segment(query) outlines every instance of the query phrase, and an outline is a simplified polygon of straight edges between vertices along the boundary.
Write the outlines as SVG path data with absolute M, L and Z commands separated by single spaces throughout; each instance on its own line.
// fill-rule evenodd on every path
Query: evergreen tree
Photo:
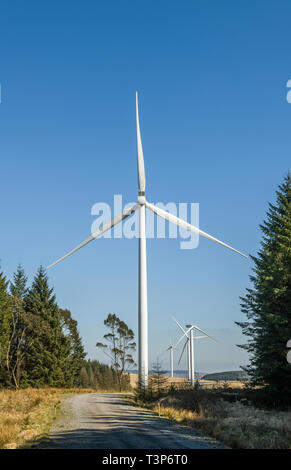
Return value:
M 31 343 L 26 355 L 26 368 L 24 381 L 26 385 L 37 386 L 42 386 L 46 385 L 58 387 L 59 386 L 67 386 L 66 377 L 66 369 L 69 363 L 70 349 L 70 343 L 68 338 L 63 334 L 61 322 L 61 318 L 52 288 L 49 287 L 47 276 L 43 268 L 41 266 L 37 273 L 25 299 L 25 307 L 27 311 L 40 321 L 43 325 L 43 330 L 33 331 L 29 331 L 33 338 L 33 342 Z
M 62 328 L 64 333 L 69 340 L 70 348 L 70 354 L 66 370 L 66 381 L 68 386 L 74 386 L 76 387 L 80 385 L 80 372 L 83 365 L 86 354 L 83 347 L 82 340 L 79 334 L 77 326 L 78 326 L 77 321 L 72 318 L 71 313 L 68 309 L 59 309 L 60 314 L 62 322 Z
M 167 373 L 162 368 L 162 366 L 158 358 L 157 358 L 156 362 L 152 364 L 152 373 L 149 378 L 149 389 L 152 396 L 152 398 L 158 398 L 162 396 L 163 396 L 163 394 L 167 392 L 168 388 L 168 377 L 164 375 Z
M 27 277 L 21 264 L 19 264 L 16 271 L 13 276 L 13 282 L 10 283 L 10 290 L 11 296 L 15 297 L 19 299 L 24 300 L 25 297 L 27 293 Z
M 88 375 L 89 381 L 89 385 L 91 388 L 95 388 L 96 386 L 96 379 L 94 373 L 91 366 L 90 368 L 89 366 L 89 371 Z
M 85 366 L 84 365 L 81 369 L 80 374 L 80 386 L 83 388 L 89 388 L 89 379 L 87 371 Z
M 263 233 L 261 247 L 256 257 L 251 257 L 254 263 L 254 275 L 250 276 L 253 287 L 248 289 L 246 295 L 242 299 L 242 312 L 246 314 L 248 322 L 237 322 L 245 335 L 249 338 L 247 344 L 241 346 L 250 353 L 250 366 L 245 368 L 251 378 L 251 384 L 261 386 L 256 393 L 260 395 L 265 403 L 272 405 L 291 405 L 291 365 L 287 361 L 287 343 L 291 338 L 291 177 L 289 172 L 276 192 L 276 205 L 270 203 L 266 219 L 260 227 Z
M 7 356 L 8 352 L 9 342 L 11 327 L 12 307 L 11 300 L 8 293 L 8 282 L 6 278 L 2 272 L 0 272 L 0 382 L 2 385 L 6 385 L 9 378 L 7 371 Z

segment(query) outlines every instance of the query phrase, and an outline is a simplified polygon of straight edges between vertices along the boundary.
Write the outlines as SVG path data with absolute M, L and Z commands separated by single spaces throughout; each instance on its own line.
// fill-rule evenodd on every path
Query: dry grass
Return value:
M 148 404 L 146 406 L 166 417 L 185 425 L 192 427 L 232 448 L 253 449 L 291 449 L 291 412 L 277 411 L 278 410 L 269 411 L 258 409 L 252 406 L 242 404 L 241 402 L 230 403 L 220 398 L 215 398 L 215 393 L 199 391 L 198 394 L 190 390 L 188 391 L 178 391 L 173 396 L 164 398 L 160 403 Z
M 31 388 L 17 391 L 9 390 L 0 390 L 0 448 L 5 449 L 13 449 L 26 446 L 44 436 L 48 431 L 52 422 L 55 418 L 57 410 L 63 398 L 69 394 L 85 392 L 96 392 L 96 390 L 69 389 L 54 389 L 50 388 L 36 389 Z
M 214 381 L 199 379 L 199 383 L 203 388 L 212 389 L 223 388 L 227 387 L 236 389 L 245 387 L 245 383 L 238 381 Z M 173 385 L 177 388 L 181 387 L 182 389 L 188 383 L 188 379 L 181 377 L 172 377 L 168 376 L 168 384 Z M 138 373 L 129 373 L 130 379 L 130 384 L 132 388 L 136 387 L 138 383 Z
M 217 381 L 217 382 L 200 379 L 199 384 L 204 388 L 210 389 L 225 388 L 237 389 L 241 389 L 245 387 L 245 382 L 237 381 Z

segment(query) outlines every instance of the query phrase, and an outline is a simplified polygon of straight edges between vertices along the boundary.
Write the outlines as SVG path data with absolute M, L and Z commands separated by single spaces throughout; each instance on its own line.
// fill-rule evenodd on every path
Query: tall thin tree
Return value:
M 104 321 L 105 326 L 109 329 L 109 333 L 104 335 L 104 339 L 108 341 L 108 345 L 99 342 L 95 345 L 102 349 L 107 356 L 111 359 L 112 366 L 115 372 L 120 391 L 124 385 L 124 373 L 128 371 L 129 367 L 133 366 L 135 363 L 131 353 L 136 350 L 136 344 L 134 341 L 134 334 L 127 324 L 121 320 L 114 314 L 109 314 L 107 318 Z

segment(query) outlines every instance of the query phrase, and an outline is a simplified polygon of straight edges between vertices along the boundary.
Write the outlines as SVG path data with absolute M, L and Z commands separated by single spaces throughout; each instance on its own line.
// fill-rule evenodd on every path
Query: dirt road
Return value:
M 59 416 L 53 426 L 48 440 L 38 445 L 37 448 L 66 448 L 117 449 L 209 449 L 217 447 L 215 442 L 184 426 L 180 426 L 165 418 L 160 418 L 155 414 L 133 406 L 126 400 L 126 396 L 121 394 L 104 394 L 93 393 L 89 394 L 77 394 L 66 399 L 63 404 Z

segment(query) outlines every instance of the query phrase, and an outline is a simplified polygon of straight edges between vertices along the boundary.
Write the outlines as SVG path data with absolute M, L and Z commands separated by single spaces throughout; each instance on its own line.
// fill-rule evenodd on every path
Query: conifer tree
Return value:
M 61 317 L 63 331 L 69 341 L 70 349 L 70 355 L 68 359 L 68 362 L 65 373 L 66 375 L 66 381 L 68 386 L 80 386 L 80 372 L 83 365 L 86 354 L 82 342 L 82 340 L 79 334 L 77 326 L 78 326 L 77 321 L 72 318 L 71 312 L 67 309 L 58 309 Z
M 162 366 L 158 358 L 157 358 L 156 362 L 152 364 L 152 372 L 149 378 L 149 389 L 153 398 L 158 398 L 160 397 L 167 391 L 168 387 L 168 377 L 164 375 L 167 373 L 162 368 Z
M 291 338 L 291 176 L 289 172 L 276 192 L 276 203 L 269 205 L 266 219 L 260 227 L 263 234 L 260 249 L 256 257 L 251 257 L 254 263 L 253 274 L 250 278 L 253 287 L 247 289 L 247 293 L 242 299 L 242 312 L 246 314 L 247 322 L 237 322 L 248 339 L 247 345 L 240 345 L 250 353 L 250 365 L 244 369 L 250 374 L 251 384 L 260 386 L 257 392 L 267 405 L 291 405 L 291 365 L 287 360 L 287 343 Z
M 84 365 L 81 369 L 80 374 L 80 386 L 83 388 L 89 388 L 89 379 L 87 371 L 85 366 Z
M 19 299 L 24 300 L 25 297 L 27 293 L 27 277 L 21 264 L 19 264 L 16 271 L 13 276 L 13 282 L 10 283 L 10 290 L 11 296 L 15 297 Z
M 59 309 L 55 299 L 53 289 L 49 287 L 47 275 L 42 267 L 40 267 L 29 290 L 25 300 L 25 306 L 26 310 L 42 323 L 42 328 L 38 329 L 37 333 L 31 330 L 30 334 L 34 337 L 26 356 L 26 374 L 25 381 L 27 385 L 36 386 L 41 386 L 46 385 L 58 387 L 67 385 L 65 372 L 68 364 L 68 360 L 70 353 L 70 346 L 68 338 L 63 334 Z

